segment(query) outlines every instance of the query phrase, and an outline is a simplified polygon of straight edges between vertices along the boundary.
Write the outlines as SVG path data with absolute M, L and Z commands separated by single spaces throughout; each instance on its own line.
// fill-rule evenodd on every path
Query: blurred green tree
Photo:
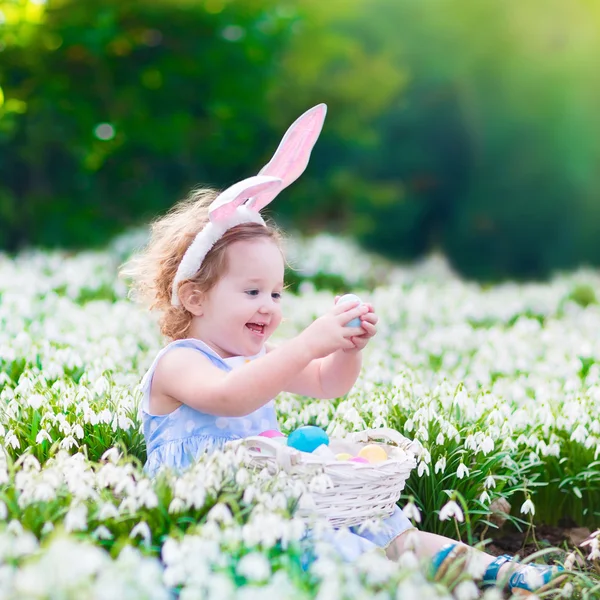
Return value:
M 293 12 L 282 3 L 266 0 L 239 3 L 223 0 L 189 1 L 123 2 L 119 0 L 50 0 L 45 9 L 24 0 L 16 0 L 2 8 L 5 16 L 0 84 L 5 99 L 0 116 L 0 247 L 14 250 L 26 244 L 81 246 L 102 243 L 108 236 L 167 208 L 192 185 L 230 182 L 249 170 L 250 158 L 259 154 L 266 113 L 265 95 L 276 68 L 278 54 L 288 35 Z

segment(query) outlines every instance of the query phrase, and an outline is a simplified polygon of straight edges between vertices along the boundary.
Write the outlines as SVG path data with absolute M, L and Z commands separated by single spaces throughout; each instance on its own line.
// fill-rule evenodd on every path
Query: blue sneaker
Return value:
M 469 547 L 461 543 L 449 543 L 443 547 L 433 556 L 431 566 L 431 576 L 434 581 L 440 581 L 446 577 L 450 571 L 452 573 L 450 577 L 453 579 L 457 577 L 459 570 L 461 572 Z
M 514 569 L 507 582 L 507 590 L 516 596 L 527 596 L 534 593 L 538 594 L 559 587 L 567 578 L 566 574 L 561 574 L 565 569 L 560 566 L 554 566 L 530 563 L 522 565 L 516 564 Z M 496 586 L 499 570 L 506 562 L 516 562 L 514 557 L 510 555 L 502 555 L 494 560 L 487 568 L 484 575 L 482 583 L 483 587 Z

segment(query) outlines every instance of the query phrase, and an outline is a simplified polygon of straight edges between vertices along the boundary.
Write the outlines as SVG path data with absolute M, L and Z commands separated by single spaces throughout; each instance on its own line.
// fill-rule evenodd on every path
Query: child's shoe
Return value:
M 518 564 L 513 556 L 509 555 L 502 555 L 489 564 L 485 572 L 482 583 L 483 587 L 492 586 L 496 584 L 499 570 L 505 563 L 514 561 L 516 563 L 513 571 L 509 577 L 507 584 L 507 590 L 517 597 L 521 596 L 524 597 L 534 594 L 538 594 L 559 587 L 567 578 L 566 574 L 560 574 L 564 571 L 563 567 L 531 563 L 525 564 Z

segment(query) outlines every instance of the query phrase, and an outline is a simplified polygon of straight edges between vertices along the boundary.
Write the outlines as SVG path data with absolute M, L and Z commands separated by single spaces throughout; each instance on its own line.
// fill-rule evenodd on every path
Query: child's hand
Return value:
M 317 319 L 306 329 L 300 335 L 315 359 L 325 357 L 340 349 L 351 350 L 355 348 L 355 343 L 351 341 L 353 337 L 361 338 L 364 333 L 364 324 L 360 327 L 349 327 L 345 325 L 355 318 L 362 318 L 368 312 L 368 305 L 361 305 L 357 302 L 349 302 L 334 306 L 329 312 Z
M 349 349 L 344 349 L 346 352 L 359 351 L 365 348 L 371 338 L 375 336 L 377 332 L 376 326 L 378 319 L 371 304 L 367 303 L 363 305 L 369 310 L 359 318 L 361 318 L 361 326 L 362 334 L 353 336 L 350 338 L 353 344 L 353 347 Z M 336 304 L 340 296 L 336 296 L 335 300 Z

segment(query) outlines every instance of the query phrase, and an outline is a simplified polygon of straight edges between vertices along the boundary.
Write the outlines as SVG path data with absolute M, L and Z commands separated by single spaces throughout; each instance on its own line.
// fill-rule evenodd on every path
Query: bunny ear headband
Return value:
M 255 223 L 265 225 L 259 211 L 269 204 L 280 192 L 298 178 L 304 171 L 308 163 L 311 151 L 318 138 L 322 128 L 327 108 L 325 104 L 319 104 L 301 115 L 288 129 L 269 163 L 256 176 L 245 179 L 224 190 L 209 206 L 209 222 L 197 235 L 186 251 L 179 265 L 172 286 L 172 306 L 179 306 L 178 286 L 181 282 L 192 277 L 196 274 L 208 252 L 227 230 L 244 223 Z

